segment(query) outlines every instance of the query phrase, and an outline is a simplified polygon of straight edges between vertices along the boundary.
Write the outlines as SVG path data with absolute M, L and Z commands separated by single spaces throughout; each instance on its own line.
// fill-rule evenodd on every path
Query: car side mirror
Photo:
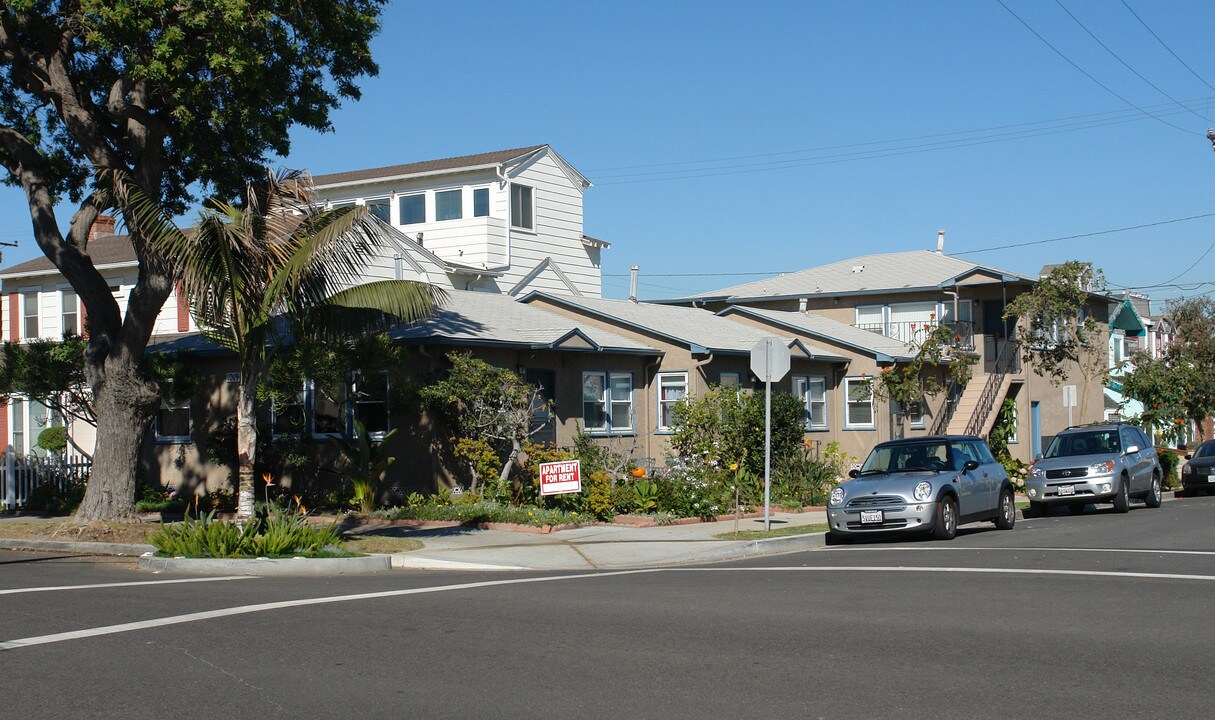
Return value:
M 1126 454 L 1131 454 L 1138 453 L 1140 450 L 1139 446 L 1135 445 L 1131 445 L 1126 448 Z
M 1034 461 L 1036 462 L 1042 460 L 1044 456 L 1043 455 L 1042 453 L 1036 453 L 1034 456 Z
M 1187 461 L 1188 460 L 1192 459 L 1192 454 L 1187 453 L 1184 457 Z
M 857 469 L 853 468 L 848 471 L 848 476 L 852 478 L 854 478 L 858 477 L 860 473 Z
M 968 472 L 976 469 L 979 467 L 979 463 L 974 460 L 967 460 L 963 466 L 963 470 Z

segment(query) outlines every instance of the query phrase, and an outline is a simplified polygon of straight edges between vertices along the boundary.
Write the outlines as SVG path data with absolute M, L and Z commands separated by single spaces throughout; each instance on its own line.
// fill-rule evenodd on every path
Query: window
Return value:
M 12 415 L 11 430 L 11 438 L 13 447 L 18 454 L 25 453 L 25 404 L 23 400 L 19 398 L 14 397 L 10 399 L 10 406 Z
M 856 309 L 856 326 L 869 331 L 884 333 L 886 329 L 884 307 L 880 305 L 873 305 L 871 306 L 858 306 Z
M 485 217 L 489 216 L 489 188 L 477 188 L 473 190 L 473 217 Z
M 390 201 L 386 198 L 365 201 L 365 205 L 373 216 L 387 223 L 391 223 L 390 212 Z
M 362 423 L 370 440 L 382 440 L 390 429 L 390 417 L 388 405 L 390 382 L 387 372 L 379 372 L 366 376 L 356 375 L 351 386 L 351 395 L 354 418 Z
M 305 391 L 302 386 L 293 401 L 281 403 L 273 403 L 270 410 L 272 434 L 273 438 L 298 436 L 302 435 L 307 427 L 305 409 Z
M 399 206 L 400 224 L 404 225 L 424 223 L 426 221 L 425 204 L 425 194 L 406 195 L 399 199 Z
M 585 431 L 594 434 L 607 434 L 630 433 L 633 428 L 632 410 L 633 394 L 633 379 L 630 373 L 585 372 L 582 379 L 583 409 L 583 420 Z
M 533 204 L 533 189 L 527 186 L 519 185 L 511 185 L 511 225 L 517 228 L 534 229 Z
M 804 409 L 805 425 L 806 430 L 828 430 L 827 411 L 826 378 L 819 376 L 794 376 L 793 381 L 793 392 L 802 401 Z
M 719 385 L 723 388 L 729 388 L 737 390 L 741 389 L 741 375 L 738 373 L 726 373 L 724 372 L 719 375 Z
M 868 380 L 858 377 L 849 377 L 844 380 L 843 389 L 846 406 L 845 429 L 871 429 L 875 428 L 872 388 Z
M 154 419 L 154 440 L 159 443 L 191 443 L 191 407 L 189 399 L 173 399 L 171 390 L 162 400 L 161 406 Z
M 675 420 L 673 414 L 676 404 L 687 396 L 687 389 L 688 381 L 686 372 L 672 372 L 670 373 L 658 373 L 657 378 L 658 392 L 657 419 L 659 432 L 673 432 L 675 427 Z
M 436 215 L 436 220 L 441 221 L 458 219 L 462 218 L 462 189 L 455 189 L 453 190 L 440 191 L 435 193 Z
M 922 398 L 920 401 L 910 404 L 906 409 L 906 419 L 910 428 L 915 429 L 921 429 L 925 428 L 924 401 Z
M 528 369 L 525 373 L 525 381 L 539 391 L 533 396 L 532 414 L 530 426 L 530 436 L 535 442 L 556 444 L 555 386 L 556 384 L 555 371 L 550 370 Z
M 331 209 L 336 209 L 354 206 L 355 205 L 355 201 L 344 201 L 331 204 Z
M 346 428 L 346 415 L 345 411 L 346 395 L 344 382 L 339 382 L 329 386 L 322 386 L 314 385 L 310 393 L 312 416 L 312 431 L 313 435 L 331 436 L 344 435 Z
M 62 330 L 64 334 L 80 335 L 78 308 L 78 300 L 76 292 L 71 289 L 65 289 L 61 291 L 61 308 Z
M 23 320 L 23 338 L 37 338 L 40 334 L 38 311 L 39 294 L 36 290 L 32 292 L 27 292 L 22 294 Z

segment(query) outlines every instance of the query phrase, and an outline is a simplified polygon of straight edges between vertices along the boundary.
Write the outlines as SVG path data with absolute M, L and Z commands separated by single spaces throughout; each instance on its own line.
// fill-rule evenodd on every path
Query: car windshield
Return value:
M 1043 457 L 1047 458 L 1105 454 L 1115 454 L 1121 452 L 1118 432 L 1116 428 L 1081 432 L 1075 432 L 1062 434 L 1055 437 Z
M 1194 458 L 1200 458 L 1215 457 L 1215 443 L 1202 443 L 1196 450 L 1192 456 Z
M 900 444 L 876 447 L 870 454 L 860 470 L 860 475 L 871 475 L 898 472 L 919 471 L 936 471 L 945 470 L 951 467 L 947 442 L 924 442 L 918 443 Z

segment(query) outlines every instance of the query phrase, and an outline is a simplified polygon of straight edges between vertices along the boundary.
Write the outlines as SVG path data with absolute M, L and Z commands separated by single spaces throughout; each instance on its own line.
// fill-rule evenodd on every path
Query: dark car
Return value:
M 1189 494 L 1195 494 L 1215 490 L 1215 441 L 1208 441 L 1199 445 L 1192 454 L 1184 455 L 1188 462 L 1184 465 L 1181 477 L 1184 489 Z

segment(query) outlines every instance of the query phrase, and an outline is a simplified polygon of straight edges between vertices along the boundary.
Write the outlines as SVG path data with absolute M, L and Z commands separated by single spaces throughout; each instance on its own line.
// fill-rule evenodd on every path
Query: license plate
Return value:
M 1060 496 L 1071 496 L 1075 494 L 1075 489 L 1074 485 L 1062 485 L 1057 487 L 1057 494 Z
M 884 518 L 883 511 L 879 510 L 863 510 L 861 513 L 861 524 L 880 524 L 884 522 Z
M 1209 475 L 1207 479 L 1208 484 L 1209 483 L 1215 483 L 1215 475 Z

